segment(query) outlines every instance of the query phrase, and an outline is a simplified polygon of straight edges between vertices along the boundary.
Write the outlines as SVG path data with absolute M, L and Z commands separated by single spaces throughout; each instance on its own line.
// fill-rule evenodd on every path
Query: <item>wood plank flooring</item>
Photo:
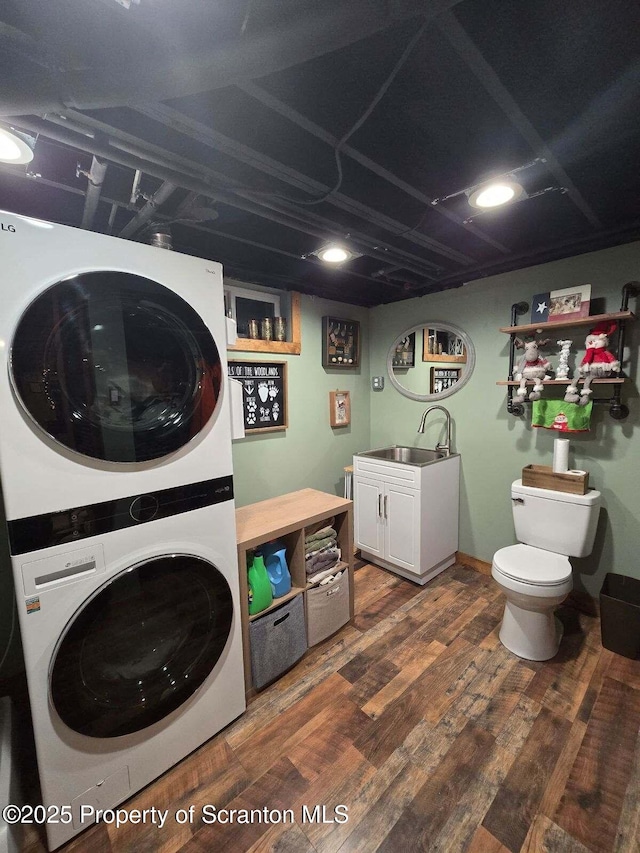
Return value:
M 127 803 L 127 809 L 195 807 L 195 822 L 181 825 L 170 817 L 162 829 L 152 826 L 95 826 L 61 849 L 66 853 L 123 853 L 149 851 L 164 853 L 245 853 L 351 853 L 355 851 L 467 851 L 471 853 L 531 853 L 638 852 L 640 846 L 640 665 L 601 648 L 599 622 L 591 611 L 572 602 L 559 612 L 566 630 L 560 654 L 544 664 L 519 660 L 500 645 L 498 633 L 503 601 L 491 579 L 463 565 L 455 565 L 422 589 L 371 565 L 362 564 L 355 576 L 356 614 L 352 624 L 310 652 L 296 667 L 254 699 L 245 715 Z M 294 822 L 207 824 L 201 818 L 204 804 L 231 809 L 293 810 Z M 304 821 L 303 807 L 324 806 L 325 821 Z M 41 853 L 45 846 L 34 831 L 26 839 L 24 851 Z M 346 806 L 349 821 L 342 822 L 340 806 Z

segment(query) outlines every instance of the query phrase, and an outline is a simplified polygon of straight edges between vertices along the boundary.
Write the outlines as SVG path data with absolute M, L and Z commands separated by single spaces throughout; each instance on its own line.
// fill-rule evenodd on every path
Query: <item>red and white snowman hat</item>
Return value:
M 617 325 L 615 322 L 602 321 L 590 330 L 590 335 L 602 338 L 609 337 L 615 332 Z

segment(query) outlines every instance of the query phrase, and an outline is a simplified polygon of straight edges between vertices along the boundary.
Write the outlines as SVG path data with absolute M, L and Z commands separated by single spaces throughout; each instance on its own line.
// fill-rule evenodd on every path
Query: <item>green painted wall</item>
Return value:
M 462 456 L 460 550 L 489 562 L 497 548 L 514 543 L 509 486 L 526 464 L 551 464 L 554 434 L 550 431 L 530 428 L 530 406 L 523 420 L 506 412 L 506 388 L 495 385 L 496 380 L 507 378 L 509 337 L 496 329 L 509 325 L 511 304 L 541 292 L 589 282 L 592 286 L 592 298 L 601 301 L 590 313 L 619 310 L 622 284 L 640 278 L 640 242 L 476 281 L 461 288 L 373 309 L 370 313 L 370 373 L 385 374 L 387 350 L 397 335 L 417 322 L 452 322 L 468 332 L 476 348 L 477 364 L 471 380 L 463 389 L 443 401 L 454 421 L 454 447 Z M 603 506 L 593 555 L 574 562 L 576 586 L 597 595 L 607 570 L 640 577 L 640 430 L 637 384 L 640 323 L 629 323 L 626 371 L 633 378 L 622 393 L 632 413 L 624 422 L 611 420 L 605 407 L 595 407 L 590 434 L 571 437 L 570 466 L 590 471 L 590 484 L 603 492 Z M 371 447 L 397 443 L 433 447 L 442 433 L 444 417 L 434 413 L 423 437 L 416 434 L 421 414 L 427 405 L 406 399 L 387 381 L 382 392 L 371 392 Z M 582 357 L 587 329 L 571 331 Z
M 252 353 L 233 353 L 233 359 L 270 360 L 286 360 L 288 364 L 288 389 L 289 425 L 287 430 L 248 436 L 233 445 L 234 478 L 237 506 L 243 505 L 307 487 L 311 487 L 334 494 L 343 494 L 344 484 L 343 467 L 352 463 L 353 453 L 370 448 L 369 369 L 369 310 L 317 298 L 301 296 L 302 331 L 302 351 L 300 356 L 263 356 Z M 356 370 L 326 369 L 322 367 L 322 319 L 325 315 L 360 321 L 361 353 L 360 367 Z M 349 390 L 351 398 L 351 426 L 332 428 L 329 423 L 329 391 Z

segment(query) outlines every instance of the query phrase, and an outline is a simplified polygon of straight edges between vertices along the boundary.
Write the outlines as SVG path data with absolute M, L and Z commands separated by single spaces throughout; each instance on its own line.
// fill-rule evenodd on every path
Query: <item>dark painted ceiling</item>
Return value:
M 222 261 L 230 276 L 368 306 L 454 287 L 485 276 L 640 238 L 640 121 L 640 35 L 638 5 L 627 0 L 558 2 L 549 0 L 221 0 L 7 0 L 0 5 L 0 122 L 37 135 L 34 160 L 28 167 L 0 166 L 0 208 L 133 239 L 146 240 L 152 227 L 170 225 L 176 250 Z M 479 215 L 458 192 L 495 175 L 516 170 L 529 198 Z M 362 255 L 339 269 L 328 269 L 309 253 L 337 237 Z

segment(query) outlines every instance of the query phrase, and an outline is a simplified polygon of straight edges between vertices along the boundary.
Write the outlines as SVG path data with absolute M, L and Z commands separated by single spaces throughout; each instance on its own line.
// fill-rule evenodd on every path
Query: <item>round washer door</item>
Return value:
M 86 272 L 54 284 L 36 298 L 22 315 L 12 342 L 10 367 L 14 390 L 31 420 L 55 441 L 84 456 L 117 463 L 141 462 L 161 458 L 181 448 L 203 428 L 214 412 L 220 393 L 222 370 L 219 351 L 208 328 L 194 309 L 178 295 L 153 280 L 122 272 Z
M 50 700 L 61 719 L 72 730 L 91 737 L 106 738 L 121 736 L 141 730 L 164 718 L 181 705 L 203 684 L 222 655 L 231 632 L 233 617 L 232 595 L 227 581 L 218 569 L 208 561 L 189 555 L 173 555 L 154 558 L 123 571 L 97 590 L 68 624 L 54 652 L 49 675 Z

